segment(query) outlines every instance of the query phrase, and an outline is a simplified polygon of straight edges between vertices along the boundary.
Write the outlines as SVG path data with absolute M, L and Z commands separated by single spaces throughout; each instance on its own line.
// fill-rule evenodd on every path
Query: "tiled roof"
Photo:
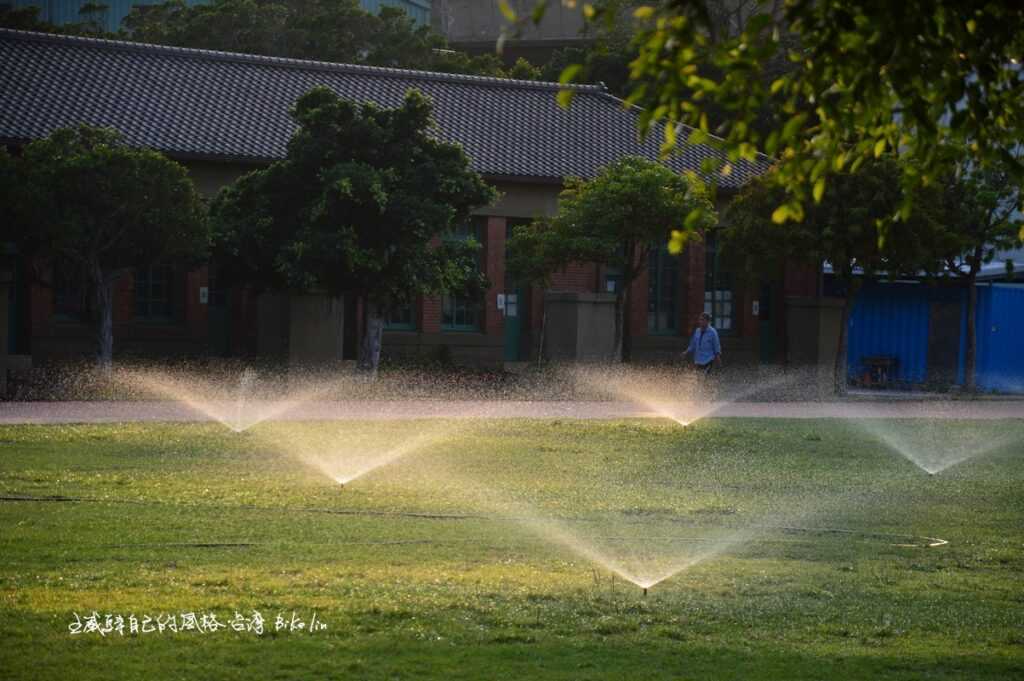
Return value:
M 287 112 L 296 99 L 315 85 L 326 85 L 343 97 L 390 107 L 399 105 L 409 88 L 418 88 L 433 100 L 439 138 L 462 144 L 476 171 L 492 177 L 551 178 L 594 176 L 600 167 L 628 154 L 657 158 L 660 134 L 654 133 L 641 143 L 636 134 L 637 109 L 629 109 L 599 86 L 576 86 L 576 97 L 567 111 L 556 104 L 557 84 L 306 61 L 0 29 L 0 141 L 21 142 L 45 136 L 58 127 L 80 123 L 115 127 L 133 144 L 154 148 L 176 157 L 262 162 L 283 157 L 295 126 Z M 666 162 L 676 170 L 699 169 L 701 159 L 717 152 L 705 146 L 690 146 Z M 720 180 L 721 187 L 737 187 L 767 167 L 767 163 L 742 164 Z

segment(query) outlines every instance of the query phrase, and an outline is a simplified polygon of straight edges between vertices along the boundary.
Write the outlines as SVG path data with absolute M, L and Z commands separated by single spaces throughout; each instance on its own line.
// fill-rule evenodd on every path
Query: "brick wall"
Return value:
M 134 277 L 129 273 L 118 278 L 114 284 L 113 317 L 114 355 L 128 353 L 140 356 L 201 355 L 207 352 L 208 325 L 207 306 L 199 303 L 199 287 L 208 284 L 207 267 L 189 272 L 177 272 L 172 284 L 175 288 L 173 299 L 174 319 L 167 323 L 149 323 L 135 319 L 135 298 Z M 89 320 L 62 319 L 54 316 L 55 302 L 53 288 L 35 283 L 30 288 L 30 345 L 34 362 L 43 363 L 55 359 L 79 358 L 91 355 L 95 349 L 95 325 Z

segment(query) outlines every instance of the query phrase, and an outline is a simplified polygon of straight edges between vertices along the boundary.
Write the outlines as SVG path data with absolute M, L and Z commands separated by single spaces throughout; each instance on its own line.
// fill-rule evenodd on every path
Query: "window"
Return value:
M 70 321 L 86 321 L 90 315 L 88 288 L 81 270 L 70 262 L 61 260 L 54 263 L 52 281 L 54 296 L 54 316 L 59 319 Z
M 652 334 L 674 334 L 678 332 L 678 313 L 679 265 L 678 258 L 668 253 L 667 245 L 660 248 L 652 248 L 649 257 L 648 273 L 649 277 L 648 304 L 648 331 Z
M 477 331 L 481 328 L 482 314 L 482 307 L 479 301 L 460 296 L 444 295 L 442 302 L 442 330 L 449 331 Z M 448 238 L 458 240 L 474 239 L 483 244 L 482 234 L 486 218 L 473 218 L 471 224 L 458 226 Z M 482 250 L 476 264 L 480 267 L 482 256 Z
M 173 270 L 171 265 L 154 265 L 150 267 L 137 269 L 135 275 L 135 318 L 157 321 L 169 321 L 172 316 L 171 287 Z
M 722 271 L 716 234 L 708 233 L 705 240 L 706 252 L 704 311 L 712 316 L 712 325 L 721 332 L 731 332 L 734 328 L 734 302 L 732 278 L 731 273 Z
M 388 330 L 416 330 L 415 309 L 413 302 L 403 304 L 392 307 L 387 313 L 385 317 L 385 328 Z

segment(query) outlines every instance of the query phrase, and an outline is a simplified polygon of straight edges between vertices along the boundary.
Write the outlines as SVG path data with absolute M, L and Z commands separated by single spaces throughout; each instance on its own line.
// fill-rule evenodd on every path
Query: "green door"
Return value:
M 506 290 L 504 302 L 504 360 L 512 362 L 520 360 L 519 348 L 521 335 L 521 315 L 523 298 L 521 289 Z

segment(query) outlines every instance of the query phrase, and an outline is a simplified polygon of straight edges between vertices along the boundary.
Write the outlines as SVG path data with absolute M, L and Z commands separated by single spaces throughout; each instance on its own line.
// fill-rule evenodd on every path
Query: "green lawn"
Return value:
M 0 427 L 0 666 L 2 679 L 740 679 L 1024 679 L 1024 423 L 930 423 L 922 447 L 999 445 L 932 478 L 880 442 L 869 428 L 833 420 L 805 421 L 718 419 L 683 428 L 667 421 L 533 421 L 262 424 L 239 436 L 211 423 Z M 124 618 L 213 614 L 224 624 L 257 611 L 266 619 L 264 632 L 70 633 L 68 625 L 95 612 Z M 328 625 L 317 631 L 275 631 L 274 619 L 292 614 Z M 404 452 L 404 456 L 342 487 L 329 476 L 345 479 L 363 465 Z M 683 567 L 644 595 L 622 575 L 661 575 Z M 931 537 L 950 543 L 926 549 Z M 914 425 L 898 441 L 913 441 Z

